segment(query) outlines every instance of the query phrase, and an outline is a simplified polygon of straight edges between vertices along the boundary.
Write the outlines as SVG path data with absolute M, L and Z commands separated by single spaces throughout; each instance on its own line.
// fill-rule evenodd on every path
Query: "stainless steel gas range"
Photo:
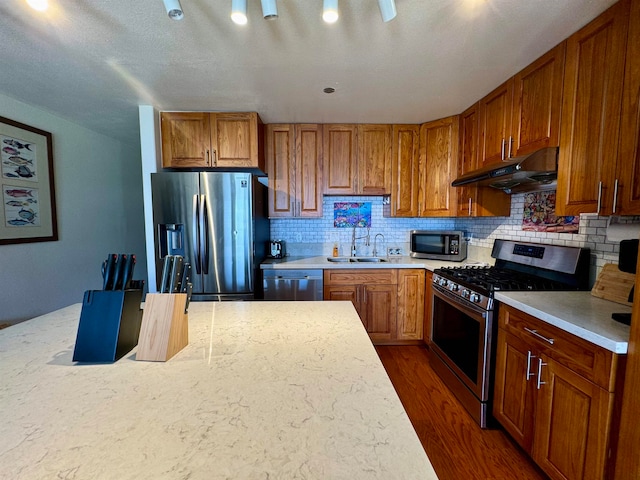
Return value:
M 432 324 L 430 335 L 430 364 L 481 427 L 486 429 L 491 409 L 494 351 L 493 341 L 497 327 L 494 321 L 497 312 L 494 297 L 494 291 L 541 291 L 588 290 L 589 280 L 590 250 L 583 248 L 499 240 L 495 240 L 491 256 L 496 259 L 494 266 L 465 266 L 435 269 L 433 277 Z

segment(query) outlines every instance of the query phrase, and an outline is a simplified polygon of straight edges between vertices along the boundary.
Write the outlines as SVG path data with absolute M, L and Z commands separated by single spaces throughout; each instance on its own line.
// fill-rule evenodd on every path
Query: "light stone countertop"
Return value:
M 81 307 L 77 304 L 0 331 L 0 404 L 3 418 L 0 424 L 0 478 L 8 480 L 63 479 L 192 479 L 436 479 L 437 477 L 351 302 L 202 302 L 189 305 L 189 345 L 167 362 L 135 362 L 135 349 L 114 364 L 73 364 L 72 359 Z
M 611 319 L 611 313 L 631 313 L 631 307 L 592 296 L 589 292 L 496 292 L 495 300 L 504 303 L 568 332 L 618 354 L 627 354 L 630 327 L 626 325 Z
M 418 259 L 409 256 L 391 257 L 384 257 L 389 259 L 385 262 L 335 262 L 329 261 L 327 256 L 316 256 L 314 257 L 286 257 L 283 259 L 268 259 L 261 263 L 261 269 L 359 269 L 410 268 L 422 268 L 432 271 L 436 268 L 445 267 L 458 267 L 466 265 L 477 265 L 482 263 L 467 259 L 461 262 L 456 262 L 437 260 Z

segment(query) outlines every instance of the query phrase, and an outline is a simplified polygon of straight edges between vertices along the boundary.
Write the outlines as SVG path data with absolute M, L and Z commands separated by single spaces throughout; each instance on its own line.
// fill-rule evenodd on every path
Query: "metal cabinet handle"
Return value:
M 618 192 L 619 180 L 617 179 L 615 179 L 614 187 L 613 206 L 612 213 L 616 214 L 616 209 Z
M 597 205 L 597 209 L 596 213 L 599 214 L 601 209 L 601 205 L 602 189 L 602 181 L 600 181 L 598 185 L 598 194 Z
M 216 149 L 213 149 L 213 166 L 217 166 L 217 153 Z
M 505 140 L 503 137 L 501 144 L 501 160 L 504 161 L 505 159 Z
M 473 198 L 469 197 L 468 202 L 468 215 L 471 216 L 472 214 L 472 199 Z
M 552 345 L 554 344 L 554 339 L 550 338 L 548 338 L 538 333 L 536 330 L 527 328 L 528 327 L 523 327 L 525 331 L 526 331 L 539 338 L 547 342 Z
M 541 380 L 542 368 L 542 367 L 547 365 L 547 363 L 544 363 L 540 357 L 538 360 L 538 370 L 537 387 L 538 391 L 542 385 L 547 384 Z
M 535 373 L 531 372 L 530 373 L 531 365 L 531 359 L 536 358 L 536 356 L 532 355 L 531 351 L 528 351 L 527 354 L 526 380 L 529 381 L 530 378 L 534 376 Z
M 206 164 L 209 165 L 210 165 L 210 153 L 209 149 L 206 149 Z
M 508 150 L 507 159 L 510 159 L 512 155 L 512 147 L 513 137 L 511 136 L 509 136 L 508 143 Z
M 367 292 L 366 287 L 364 287 L 362 288 L 363 294 L 363 303 L 367 304 Z

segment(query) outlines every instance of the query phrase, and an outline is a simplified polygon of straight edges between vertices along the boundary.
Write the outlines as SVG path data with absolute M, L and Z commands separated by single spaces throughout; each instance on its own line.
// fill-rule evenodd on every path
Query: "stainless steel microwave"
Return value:
M 434 259 L 452 261 L 461 261 L 465 259 L 467 255 L 467 245 L 462 231 L 411 230 L 410 235 L 410 256 L 415 258 Z

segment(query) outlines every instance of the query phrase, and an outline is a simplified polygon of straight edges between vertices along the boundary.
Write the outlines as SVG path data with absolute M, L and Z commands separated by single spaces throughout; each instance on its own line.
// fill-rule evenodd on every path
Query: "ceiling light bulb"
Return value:
M 233 22 L 239 25 L 243 25 L 247 24 L 247 0 L 232 0 L 232 7 L 231 18 Z
M 48 0 L 27 0 L 27 4 L 32 8 L 35 10 L 40 11 L 46 11 L 48 8 Z
M 324 0 L 323 10 L 323 14 L 322 16 L 323 20 L 327 23 L 334 23 L 338 20 L 339 16 L 338 9 L 338 0 Z
M 379 7 L 382 18 L 385 23 L 395 18 L 397 14 L 395 3 L 395 0 L 378 0 Z
M 264 19 L 274 19 L 278 18 L 277 7 L 276 0 L 261 0 L 263 15 Z
M 164 5 L 168 15 L 172 20 L 181 20 L 184 16 L 182 8 L 180 4 L 179 0 L 163 0 Z

